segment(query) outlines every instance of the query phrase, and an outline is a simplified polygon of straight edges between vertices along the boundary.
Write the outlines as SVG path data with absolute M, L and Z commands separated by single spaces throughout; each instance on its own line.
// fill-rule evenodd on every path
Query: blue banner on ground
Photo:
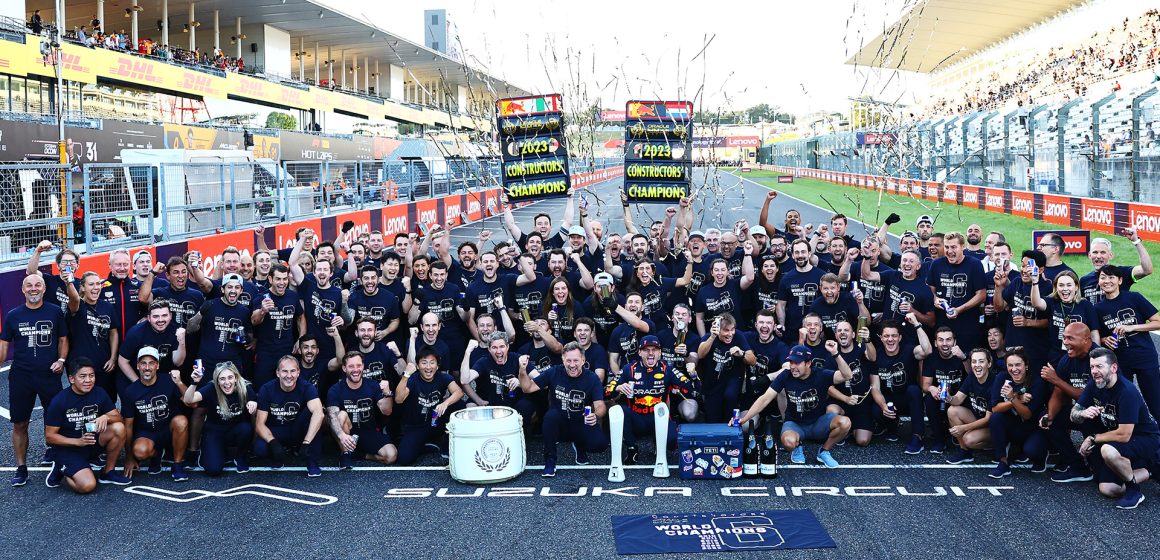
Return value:
M 613 516 L 612 521 L 618 555 L 678 553 L 823 548 L 833 548 L 837 546 L 810 510 L 781 510 L 705 513 L 684 513 L 626 516 Z

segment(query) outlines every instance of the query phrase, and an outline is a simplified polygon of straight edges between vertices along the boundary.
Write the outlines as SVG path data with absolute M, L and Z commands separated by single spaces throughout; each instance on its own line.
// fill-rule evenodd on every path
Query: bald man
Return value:
M 1048 404 L 1047 414 L 1039 420 L 1041 426 L 1048 430 L 1049 441 L 1052 451 L 1059 454 L 1052 480 L 1056 482 L 1079 482 L 1092 480 L 1092 474 L 1087 464 L 1076 450 L 1071 438 L 1071 430 L 1082 429 L 1070 421 L 1069 414 L 1073 404 L 1090 381 L 1090 363 L 1089 354 L 1094 348 L 1090 328 L 1083 323 L 1075 322 L 1064 328 L 1063 343 L 1067 353 L 1054 366 L 1049 363 L 1042 368 L 1041 378 L 1053 387 L 1053 392 Z
M 65 315 L 60 306 L 45 301 L 46 284 L 39 274 L 25 276 L 21 288 L 25 302 L 7 313 L 0 329 L 0 356 L 7 357 L 11 346 L 13 357 L 9 374 L 9 398 L 10 418 L 13 423 L 12 439 L 16 466 L 16 471 L 11 481 L 12 486 L 22 486 L 27 483 L 28 471 L 26 461 L 29 441 L 28 431 L 32 412 L 38 397 L 42 407 L 47 409 L 52 400 L 62 389 L 62 375 L 69 347 Z

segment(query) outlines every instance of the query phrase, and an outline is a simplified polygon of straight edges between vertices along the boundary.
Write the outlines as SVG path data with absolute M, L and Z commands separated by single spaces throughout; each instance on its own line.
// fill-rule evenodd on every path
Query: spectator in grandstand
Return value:
M 1090 244 L 1088 257 L 1094 269 L 1080 278 L 1080 285 L 1082 289 L 1083 297 L 1095 304 L 1102 300 L 1103 292 L 1099 285 L 1099 270 L 1104 266 L 1112 263 L 1115 256 L 1111 242 L 1105 238 L 1093 238 Z M 1123 235 L 1131 241 L 1136 249 L 1139 264 L 1133 266 L 1127 265 L 1120 266 L 1122 281 L 1121 289 L 1129 290 L 1134 283 L 1153 274 L 1153 265 L 1151 255 L 1143 245 L 1137 233 L 1135 228 L 1126 228 Z
M 0 328 L 0 356 L 7 357 L 10 349 L 13 353 L 8 378 L 9 405 L 16 470 L 11 480 L 12 486 L 21 486 L 27 483 L 28 472 L 26 463 L 29 440 L 28 429 L 35 402 L 38 397 L 42 406 L 47 407 L 61 390 L 61 379 L 70 345 L 65 314 L 59 306 L 45 301 L 45 282 L 39 275 L 26 275 L 21 288 L 24 298 L 24 303 L 8 311 Z M 94 398 L 104 395 L 103 389 Z
M 608 440 L 599 425 L 599 418 L 606 416 L 604 393 L 599 378 L 590 370 L 584 367 L 584 353 L 576 342 L 572 342 L 565 346 L 562 353 L 563 364 L 541 368 L 524 355 L 518 359 L 520 386 L 524 393 L 529 395 L 543 389 L 548 390 L 548 408 L 543 418 L 544 462 L 543 477 L 554 477 L 557 463 L 557 445 L 559 441 L 572 441 L 578 455 L 601 451 L 607 446 Z
M 1113 265 L 1104 265 L 1099 271 L 1099 284 L 1105 298 L 1094 306 L 1100 321 L 1099 334 L 1103 346 L 1114 350 L 1117 356 L 1118 370 L 1127 377 L 1134 379 L 1150 409 L 1160 410 L 1160 362 L 1150 332 L 1160 330 L 1160 314 L 1155 306 L 1138 292 L 1122 291 L 1123 269 Z
M 115 402 L 117 397 L 117 351 L 119 343 L 119 325 L 115 323 L 116 315 L 111 305 L 107 302 L 99 299 L 103 281 L 99 275 L 90 271 L 82 275 L 81 284 L 82 295 L 69 277 L 66 283 L 69 295 L 67 310 L 67 323 L 69 335 L 69 362 L 81 357 L 98 360 L 97 383 Z M 101 359 L 108 355 L 108 360 Z
M 1133 509 L 1145 499 L 1138 485 L 1150 477 L 1150 469 L 1155 466 L 1157 450 L 1160 446 L 1160 430 L 1136 386 L 1120 375 L 1116 354 L 1106 348 L 1097 348 L 1090 353 L 1090 361 L 1092 382 L 1084 389 L 1070 413 L 1071 421 L 1095 433 L 1085 437 L 1080 446 L 1079 453 L 1090 460 L 1095 468 L 1100 494 L 1119 499 L 1116 508 Z
M 241 376 L 239 370 L 232 362 L 218 362 L 213 373 L 212 382 L 201 385 L 205 372 L 204 368 L 193 368 L 192 382 L 185 391 L 184 402 L 188 405 L 207 410 L 204 430 L 201 443 L 202 451 L 199 464 L 209 476 L 218 476 L 224 471 L 227 448 L 235 448 L 233 459 L 237 473 L 248 472 L 248 458 L 254 437 L 252 418 L 257 409 L 256 394 L 251 384 Z
M 321 442 L 320 431 L 325 419 L 325 413 L 315 385 L 301 378 L 301 370 L 297 358 L 285 354 L 277 362 L 277 378 L 266 383 L 258 390 L 256 411 L 254 415 L 255 438 L 253 448 L 255 457 L 270 457 L 270 468 L 280 468 L 284 463 L 290 451 L 298 450 L 306 453 L 308 477 L 320 477 Z
M 45 408 L 44 417 L 46 443 L 53 449 L 54 461 L 45 481 L 47 487 L 54 488 L 64 482 L 77 494 L 86 494 L 94 491 L 98 482 L 127 486 L 131 481 L 116 472 L 116 459 L 120 454 L 125 442 L 125 432 L 121 417 L 109 396 L 96 385 L 96 373 L 92 363 L 82 359 L 73 364 L 68 373 L 69 388 L 58 392 Z M 100 475 L 95 475 L 89 461 L 103 451 L 108 458 Z M 27 478 L 26 466 L 23 477 Z
M 40 35 L 43 30 L 43 20 L 39 8 L 32 13 L 29 21 L 28 26 L 34 35 Z
M 832 456 L 831 449 L 839 442 L 846 438 L 851 428 L 849 417 L 839 415 L 827 409 L 825 396 L 831 386 L 845 383 L 852 380 L 853 374 L 842 356 L 837 341 L 826 341 L 825 348 L 833 357 L 837 370 L 817 369 L 812 366 L 814 356 L 806 346 L 798 345 L 791 349 L 781 370 L 772 380 L 769 388 L 740 419 L 741 424 L 747 423 L 784 392 L 787 402 L 785 421 L 781 429 L 780 440 L 783 447 L 791 451 L 790 461 L 797 464 L 805 463 L 805 455 L 801 444 L 806 440 L 823 442 L 816 459 L 829 468 L 836 468 L 840 465 Z
M 160 474 L 162 456 L 166 449 L 171 449 L 173 463 L 171 474 L 175 483 L 189 480 L 183 465 L 184 455 L 188 445 L 189 422 L 181 407 L 182 400 L 186 387 L 177 370 L 159 371 L 159 354 L 156 348 L 146 346 L 140 349 L 136 365 L 138 379 L 127 387 L 121 397 L 121 411 L 125 426 L 125 436 L 128 448 L 124 466 L 124 476 L 131 478 L 141 462 L 146 462 L 149 474 Z
M 394 409 L 394 392 L 386 380 L 376 383 L 363 379 L 363 359 L 358 351 L 349 351 L 340 358 L 344 379 L 329 389 L 326 401 L 326 411 L 329 426 L 339 445 L 341 469 L 348 470 L 352 468 L 355 457 L 366 458 L 385 464 L 393 464 L 397 458 L 397 449 L 389 435 L 379 429 L 385 417 L 390 416 Z

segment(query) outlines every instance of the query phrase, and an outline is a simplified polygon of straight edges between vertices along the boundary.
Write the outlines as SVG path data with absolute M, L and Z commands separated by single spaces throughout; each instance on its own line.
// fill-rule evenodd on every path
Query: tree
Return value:
M 276 129 L 291 130 L 297 129 L 297 119 L 293 116 L 289 114 L 278 112 L 270 112 L 266 121 L 266 128 Z

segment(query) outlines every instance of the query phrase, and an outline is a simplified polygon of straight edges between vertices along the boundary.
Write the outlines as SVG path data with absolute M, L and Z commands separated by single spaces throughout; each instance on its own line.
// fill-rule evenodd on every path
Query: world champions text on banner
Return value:
M 672 203 L 689 194 L 691 177 L 692 103 L 685 101 L 629 101 L 626 105 L 624 191 L 629 202 L 642 203 Z
M 561 97 L 558 93 L 549 95 L 502 99 L 497 101 L 497 128 L 499 132 L 503 164 L 501 181 L 509 200 L 514 203 L 556 197 L 567 196 L 570 186 L 567 146 L 564 139 L 564 124 Z

